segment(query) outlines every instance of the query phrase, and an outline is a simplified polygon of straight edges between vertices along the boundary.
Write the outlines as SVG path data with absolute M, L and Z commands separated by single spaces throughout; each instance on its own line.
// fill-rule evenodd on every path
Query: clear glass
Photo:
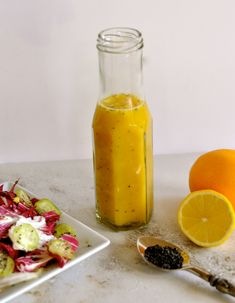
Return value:
M 126 28 L 113 28 L 102 31 L 99 35 L 97 45 L 99 56 L 100 88 L 100 94 L 93 119 L 93 153 L 95 180 L 96 202 L 96 216 L 98 220 L 116 229 L 126 229 L 140 226 L 149 222 L 153 207 L 153 162 L 152 139 L 152 119 L 144 98 L 143 90 L 142 61 L 143 38 L 140 32 L 134 29 Z

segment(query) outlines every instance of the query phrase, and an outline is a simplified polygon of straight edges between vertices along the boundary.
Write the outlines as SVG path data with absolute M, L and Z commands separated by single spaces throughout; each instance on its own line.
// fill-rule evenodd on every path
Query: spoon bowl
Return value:
M 145 251 L 148 247 L 152 247 L 153 246 L 158 245 L 161 247 L 167 247 L 174 248 L 179 252 L 183 259 L 183 263 L 182 268 L 174 269 L 163 269 L 166 270 L 179 270 L 188 268 L 190 265 L 190 258 L 186 251 L 182 250 L 181 248 L 174 244 L 158 238 L 151 236 L 142 236 L 137 239 L 137 249 L 140 254 L 146 263 L 159 267 L 158 266 L 153 264 L 146 259 L 145 256 Z M 162 269 L 164 268 L 158 267 Z

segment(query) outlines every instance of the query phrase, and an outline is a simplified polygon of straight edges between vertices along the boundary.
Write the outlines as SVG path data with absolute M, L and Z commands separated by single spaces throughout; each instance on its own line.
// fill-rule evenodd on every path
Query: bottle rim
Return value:
M 98 35 L 97 42 L 97 48 L 99 51 L 116 54 L 127 54 L 138 50 L 142 48 L 144 44 L 142 35 L 140 31 L 136 29 L 128 27 L 112 27 L 114 28 L 109 28 L 101 31 Z

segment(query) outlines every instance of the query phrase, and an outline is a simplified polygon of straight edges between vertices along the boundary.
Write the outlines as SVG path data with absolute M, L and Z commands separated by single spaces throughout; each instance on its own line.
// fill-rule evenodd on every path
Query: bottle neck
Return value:
M 100 99 L 108 97 L 112 95 L 121 94 L 130 94 L 142 99 L 144 98 L 143 89 L 142 62 L 143 39 L 141 34 L 138 30 L 129 28 L 110 28 L 112 29 L 107 29 L 99 33 L 97 41 L 97 46 L 99 54 L 100 91 Z
M 134 95 L 140 98 L 143 98 L 143 85 L 142 62 L 142 48 L 133 52 L 126 54 L 107 53 L 105 52 L 99 51 L 99 63 L 100 85 L 100 99 L 116 94 L 129 94 Z

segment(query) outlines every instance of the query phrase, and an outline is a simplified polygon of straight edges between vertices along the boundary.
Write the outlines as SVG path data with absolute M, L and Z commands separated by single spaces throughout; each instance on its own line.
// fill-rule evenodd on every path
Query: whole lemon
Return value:
M 195 162 L 191 168 L 189 178 L 189 185 L 191 192 L 199 190 L 207 189 L 211 189 L 223 194 L 229 199 L 235 210 L 235 150 L 225 149 L 221 149 L 219 150 L 214 150 L 206 153 L 200 156 Z

